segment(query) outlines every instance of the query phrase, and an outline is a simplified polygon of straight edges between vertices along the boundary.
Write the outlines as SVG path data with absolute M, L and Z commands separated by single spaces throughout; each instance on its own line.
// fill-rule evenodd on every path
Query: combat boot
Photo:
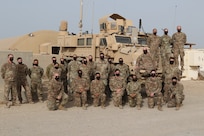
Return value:
M 176 110 L 179 110 L 180 108 L 180 104 L 177 104 L 176 106 Z
M 160 106 L 159 104 L 158 109 L 159 111 L 163 111 L 161 104 Z
M 84 104 L 83 103 L 82 109 L 87 110 L 87 106 Z
M 118 106 L 120 107 L 118 108 L 123 109 L 123 106 L 121 105 Z
M 181 65 L 181 70 L 184 71 L 185 70 L 183 65 L 182 67 Z
M 66 109 L 65 107 L 61 105 L 57 108 L 60 110 L 62 110 L 67 111 L 67 107 Z
M 139 104 L 137 107 L 138 110 L 141 110 L 141 106 Z
M 101 108 L 104 109 L 105 109 L 105 104 L 101 104 Z

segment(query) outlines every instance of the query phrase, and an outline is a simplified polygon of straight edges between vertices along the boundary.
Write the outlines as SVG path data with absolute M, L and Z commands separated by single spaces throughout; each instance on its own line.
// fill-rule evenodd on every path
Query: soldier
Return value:
M 154 61 L 153 61 L 152 57 L 148 51 L 146 46 L 145 48 L 144 46 L 143 50 L 143 54 L 142 54 L 137 58 L 136 65 L 136 72 L 139 72 L 141 70 L 145 70 L 145 73 L 148 74 L 152 71 L 151 70 L 156 68 L 155 65 Z
M 91 70 L 91 74 L 90 79 L 91 81 L 94 80 L 95 68 L 96 70 L 96 64 L 93 60 L 93 59 L 92 55 L 89 55 L 88 58 L 87 66 L 89 66 Z
M 33 62 L 33 67 L 30 68 L 28 74 L 31 80 L 30 87 L 31 85 L 31 91 L 33 95 L 34 96 L 37 92 L 38 100 L 41 102 L 43 102 L 43 98 L 42 83 L 42 77 L 44 73 L 43 67 L 42 69 L 39 65 L 38 59 L 34 59 Z
M 17 59 L 18 64 L 16 65 L 17 75 L 17 88 L 18 98 L 20 102 L 21 103 L 22 103 L 22 99 L 23 101 L 21 94 L 22 94 L 21 89 L 22 85 L 25 91 L 25 95 L 27 99 L 25 100 L 28 100 L 23 103 L 25 103 L 30 102 L 28 103 L 33 103 L 31 93 L 27 79 L 28 72 L 28 68 L 27 65 L 23 64 L 22 59 L 23 58 L 19 57 Z
M 64 59 L 65 58 L 60 58 L 60 65 L 59 66 L 62 70 L 61 75 L 61 79 L 63 83 L 64 89 L 64 91 L 67 95 L 68 91 L 68 88 L 67 87 L 68 83 L 67 80 L 68 66 Z
M 14 57 L 13 54 L 8 54 L 8 62 L 3 64 L 1 68 L 1 76 L 3 80 L 4 78 L 4 100 L 7 108 L 10 108 L 10 106 L 15 106 L 19 105 L 19 102 L 17 98 L 15 97 L 17 97 L 16 80 L 16 65 L 13 61 Z M 9 98 L 9 94 L 11 94 L 11 101 L 13 102 L 10 102 Z
M 55 110 L 59 109 L 60 110 L 66 110 L 65 106 L 67 103 L 68 99 L 68 95 L 64 93 L 64 88 L 63 84 L 60 80 L 59 74 L 58 73 L 54 73 L 52 80 L 49 83 L 48 94 L 47 105 L 48 109 L 52 111 Z
M 156 99 L 157 100 L 158 110 L 162 111 L 162 95 L 161 91 L 162 87 L 162 84 L 160 80 L 156 75 L 156 71 L 154 70 L 152 70 L 150 74 L 150 76 L 147 80 L 145 85 L 146 87 L 146 93 L 148 97 L 148 107 L 150 108 L 154 108 L 155 104 Z
M 90 83 L 91 69 L 87 64 L 87 59 L 85 58 L 83 58 L 82 63 L 83 64 L 81 64 L 79 69 L 82 70 L 83 76 L 82 74 L 82 78 L 86 79 L 88 83 Z
M 142 97 L 140 92 L 141 90 L 141 83 L 138 82 L 137 79 L 136 75 L 134 73 L 132 76 L 132 81 L 131 81 L 128 83 L 126 88 L 128 97 L 129 106 L 131 107 L 135 107 L 137 103 L 137 109 L 139 110 L 141 109 Z
M 49 77 L 48 76 L 49 80 L 52 80 L 52 78 L 54 74 L 54 73 L 58 73 L 60 77 L 60 81 L 61 79 L 61 75 L 63 70 L 62 69 L 58 63 L 54 64 L 54 66 L 50 68 Z
M 49 79 L 50 74 L 50 70 L 53 66 L 54 68 L 54 66 L 57 62 L 57 60 L 55 56 L 53 56 L 52 59 L 52 63 L 47 66 L 46 71 L 46 75 L 49 80 L 50 78 Z
M 82 77 L 82 72 L 83 71 L 79 70 L 76 72 L 78 73 L 78 77 L 74 79 L 71 85 L 72 90 L 74 90 L 74 96 L 75 106 L 80 107 L 82 106 L 83 109 L 86 110 L 88 105 L 87 104 L 87 90 L 89 90 L 89 86 L 87 81 L 83 78 Z
M 127 78 L 129 77 L 130 73 L 129 66 L 127 64 L 123 63 L 123 58 L 119 58 L 119 64 L 116 65 L 115 69 L 119 69 L 120 71 L 120 76 L 125 80 L 123 81 L 127 82 Z
M 182 83 L 178 82 L 178 81 L 177 77 L 173 77 L 172 79 L 172 83 L 170 87 L 171 94 L 170 96 L 170 100 L 167 105 L 169 108 L 172 107 L 176 107 L 176 110 L 179 110 L 180 108 L 181 105 L 182 107 L 182 103 L 185 97 L 185 95 L 183 93 L 184 88 Z
M 169 62 L 169 63 L 163 73 L 164 73 L 164 102 L 168 103 L 168 102 L 170 98 L 170 88 L 172 80 L 172 77 L 177 77 L 178 80 L 180 80 L 181 72 L 177 66 L 176 66 L 174 62 L 175 62 L 174 57 L 170 57 Z
M 163 71 L 165 68 L 165 67 L 168 63 L 171 53 L 171 48 L 172 40 L 170 36 L 168 34 L 168 30 L 166 27 L 164 30 L 164 34 L 161 38 L 161 48 L 160 46 L 161 50 L 162 65 Z
M 108 79 L 110 79 L 113 75 L 114 77 L 115 69 L 116 69 L 115 66 L 112 61 L 112 58 L 108 58 L 109 68 L 110 68 L 109 73 Z
M 185 56 L 184 51 L 184 44 L 186 43 L 187 39 L 186 34 L 182 32 L 181 31 L 181 26 L 177 26 L 177 32 L 173 34 L 172 38 L 173 44 L 173 52 L 175 59 L 175 63 L 178 67 L 179 66 L 178 59 L 179 54 L 180 56 L 180 60 L 181 60 L 180 64 L 181 66 L 181 70 L 184 70 L 184 54 Z
M 123 108 L 122 103 L 122 99 L 124 92 L 124 91 L 126 87 L 126 83 L 125 83 L 123 78 L 120 75 L 120 71 L 121 70 L 117 69 L 115 71 L 115 76 L 114 76 L 110 79 L 110 83 L 109 85 L 112 92 L 113 99 L 114 105 L 114 106 L 119 107 L 121 109 Z
M 101 79 L 100 81 L 100 73 L 96 73 L 95 76 L 95 80 L 92 81 L 90 86 L 90 90 L 93 98 L 94 100 L 93 99 L 94 103 L 93 101 L 95 107 L 99 106 L 100 101 L 101 103 L 101 107 L 104 108 L 105 108 L 106 95 L 105 94 L 105 85 Z
M 153 35 L 149 36 L 147 40 L 147 44 L 150 49 L 150 54 L 151 52 L 152 57 L 154 60 L 156 64 L 157 67 L 159 63 L 160 48 L 161 40 L 160 42 L 160 38 L 161 37 L 157 36 L 157 30 L 155 27 L 153 30 Z

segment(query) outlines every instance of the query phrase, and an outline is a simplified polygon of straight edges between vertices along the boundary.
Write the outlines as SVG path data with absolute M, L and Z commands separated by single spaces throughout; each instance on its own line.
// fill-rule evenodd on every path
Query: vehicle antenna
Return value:
M 83 0 L 81 0 L 80 3 L 80 19 L 79 23 L 80 35 L 82 35 L 82 31 L 83 23 L 82 25 L 83 15 Z
M 94 9 L 95 7 L 94 0 L 93 0 L 93 4 L 92 15 L 92 28 L 91 33 L 93 34 L 94 21 Z

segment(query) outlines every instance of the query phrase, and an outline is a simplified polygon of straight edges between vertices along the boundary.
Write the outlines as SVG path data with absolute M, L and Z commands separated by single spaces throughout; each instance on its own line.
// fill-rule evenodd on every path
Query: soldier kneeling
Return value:
M 49 82 L 48 95 L 47 106 L 49 110 L 53 111 L 58 109 L 61 110 L 66 110 L 65 105 L 67 104 L 68 100 L 68 95 L 64 93 L 64 89 L 63 84 L 60 80 L 59 74 L 58 73 L 54 73 L 52 80 Z

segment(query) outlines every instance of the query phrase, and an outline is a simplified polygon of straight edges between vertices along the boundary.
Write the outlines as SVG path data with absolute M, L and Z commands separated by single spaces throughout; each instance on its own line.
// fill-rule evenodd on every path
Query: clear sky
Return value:
M 83 31 L 91 31 L 93 25 L 93 32 L 98 34 L 99 30 L 98 19 L 108 14 L 117 13 L 129 20 L 133 20 L 134 25 L 138 28 L 138 23 L 140 18 L 142 19 L 143 25 L 145 32 L 152 32 L 153 27 L 158 29 L 158 35 L 163 35 L 162 28 L 169 28 L 169 34 L 172 35 L 176 30 L 177 25 L 182 25 L 182 31 L 187 34 L 187 42 L 197 43 L 196 48 L 204 48 L 204 39 L 203 35 L 204 29 L 204 0 L 83 0 Z M 0 9 L 0 39 L 18 36 L 21 35 L 40 30 L 54 30 L 58 31 L 61 20 L 68 20 L 68 28 L 69 32 L 78 33 L 79 31 L 78 25 L 80 16 L 80 0 L 1 0 Z

